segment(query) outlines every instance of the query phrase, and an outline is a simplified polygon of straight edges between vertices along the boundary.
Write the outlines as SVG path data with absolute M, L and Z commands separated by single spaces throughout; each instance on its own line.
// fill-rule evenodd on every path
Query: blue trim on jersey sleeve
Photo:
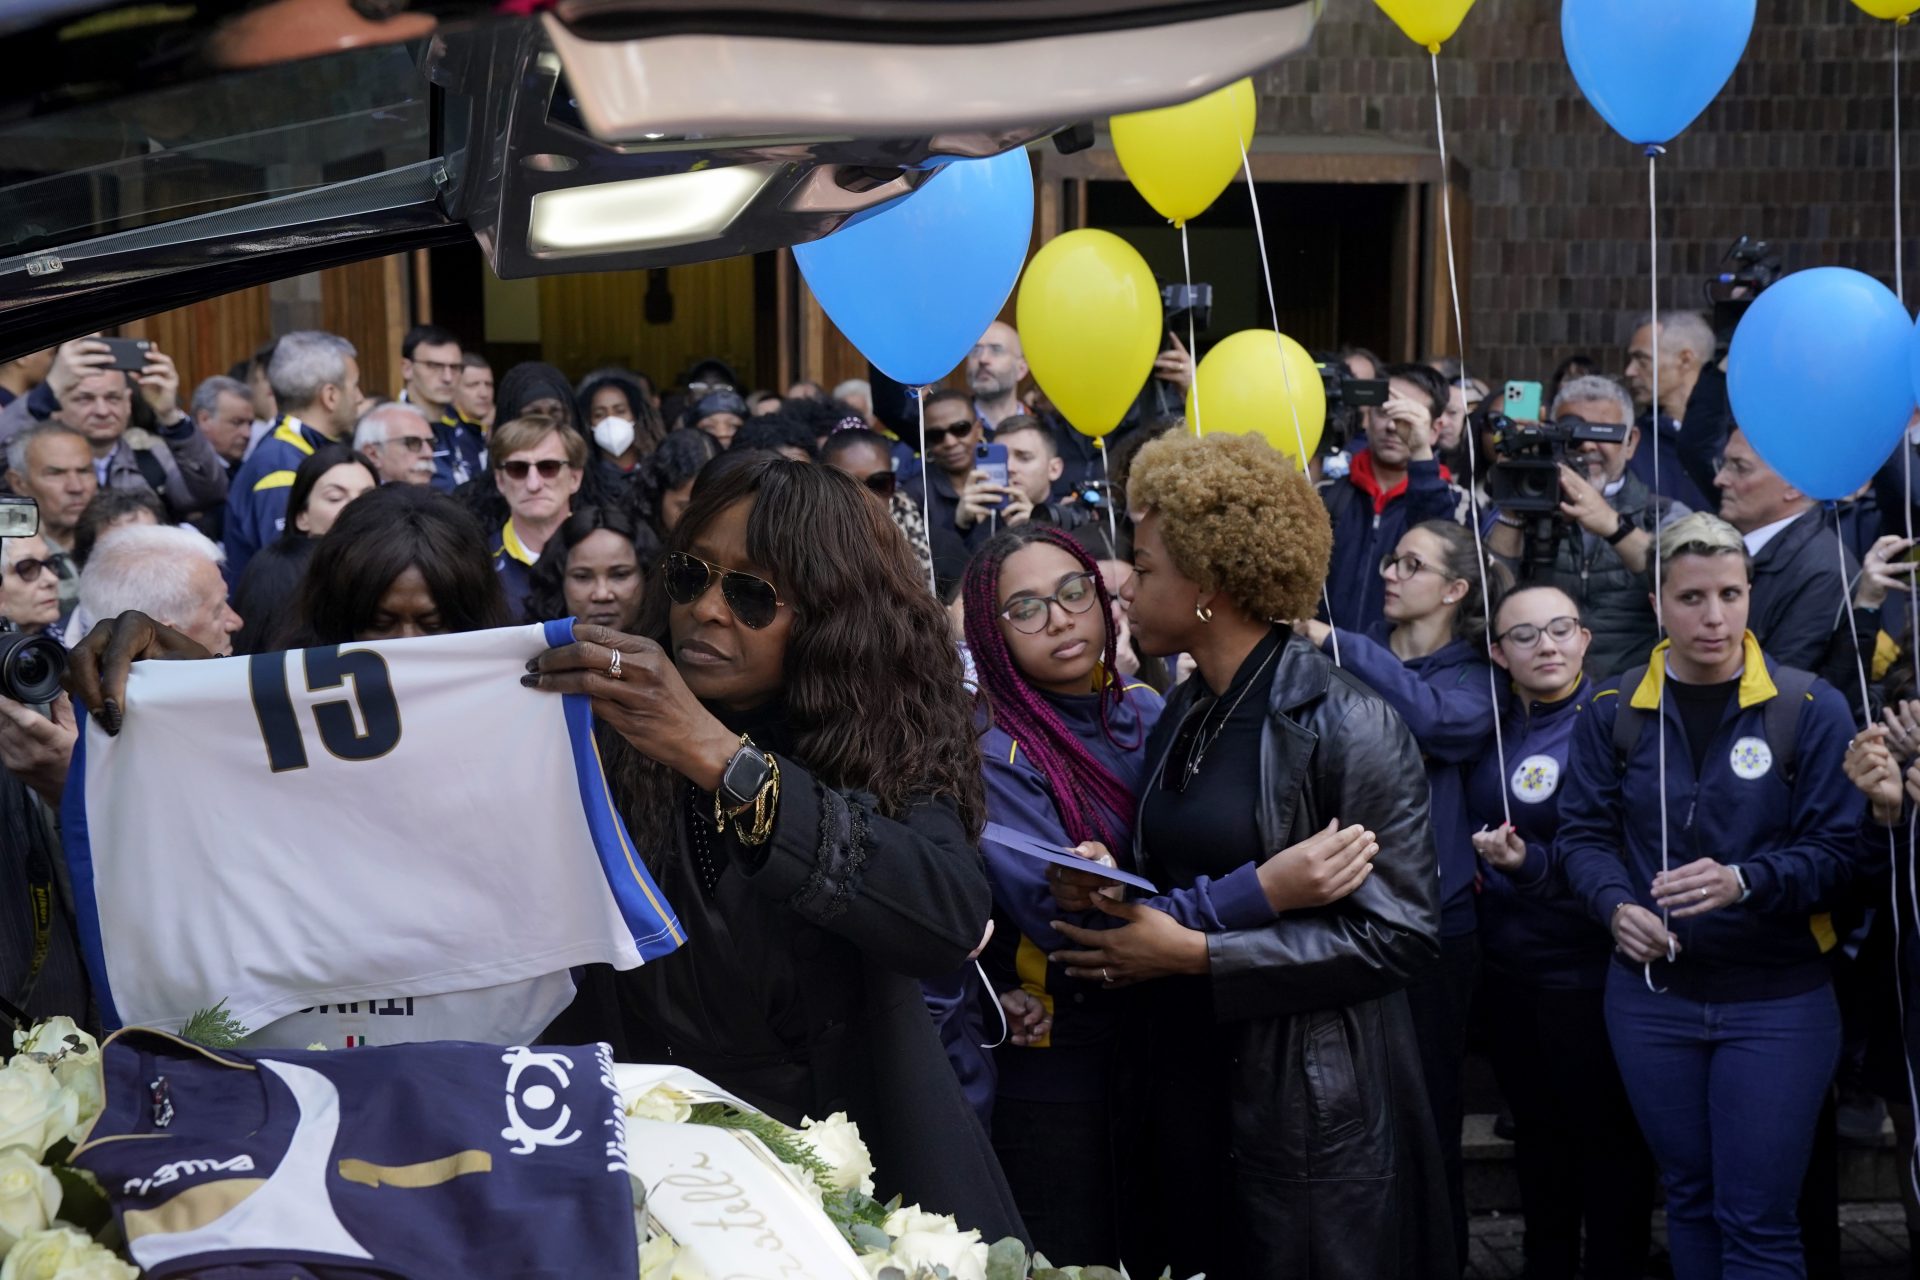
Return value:
M 67 862 L 82 953 L 91 978 L 93 994 L 105 1028 L 114 1030 L 122 1025 L 113 1002 L 99 921 L 87 817 L 86 790 L 86 744 L 89 728 L 83 713 L 71 758 L 61 806 L 62 843 Z
M 581 803 L 607 882 L 643 960 L 652 961 L 676 950 L 687 940 L 682 926 L 644 865 L 612 800 L 593 733 L 593 717 L 588 697 L 569 693 L 562 696 Z M 547 644 L 555 647 L 573 643 L 573 619 L 544 622 Z

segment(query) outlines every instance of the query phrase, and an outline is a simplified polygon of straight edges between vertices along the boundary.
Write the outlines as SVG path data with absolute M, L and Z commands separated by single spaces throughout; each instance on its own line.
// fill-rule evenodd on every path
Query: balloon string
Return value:
M 1437 139 L 1441 170 L 1441 205 L 1449 286 L 1458 353 L 1458 388 L 1465 406 L 1468 385 L 1461 300 L 1457 277 L 1453 227 L 1451 220 L 1451 191 L 1437 53 L 1430 51 Z M 1463 427 L 1469 465 L 1467 489 L 1469 524 L 1474 540 L 1483 608 L 1490 611 L 1495 607 L 1487 571 L 1488 557 L 1482 538 L 1482 516 L 1474 482 L 1477 471 L 1476 433 L 1469 424 Z M 1497 673 L 1500 668 L 1493 658 L 1494 642 L 1490 626 L 1482 637 L 1488 654 L 1487 673 L 1493 717 L 1497 764 L 1501 780 L 1508 778 Z M 1499 786 L 1504 825 L 1511 828 L 1513 815 L 1507 786 Z
M 1659 440 L 1660 418 L 1660 330 L 1658 298 L 1657 159 L 1664 149 L 1651 143 L 1646 149 L 1648 172 L 1650 248 L 1649 276 L 1651 305 L 1649 326 L 1652 337 L 1652 401 L 1651 414 L 1653 443 L 1652 460 L 1654 498 L 1657 504 L 1660 491 L 1660 459 Z M 1664 708 L 1668 672 L 1661 671 L 1655 710 L 1660 730 L 1657 736 L 1657 753 L 1662 875 L 1670 870 L 1669 822 L 1667 786 L 1667 742 Z M 1667 933 L 1667 960 L 1671 964 L 1677 959 L 1669 909 L 1663 905 L 1661 909 L 1662 926 Z M 1652 552 L 1656 601 L 1661 599 L 1663 571 L 1657 537 Z M 1643 967 L 1643 978 L 1650 991 L 1661 994 L 1665 989 L 1654 985 L 1649 961 Z
M 1102 476 L 1106 491 L 1106 503 L 1111 542 L 1113 553 L 1117 558 L 1120 554 L 1120 543 L 1117 532 L 1116 496 L 1112 487 L 1109 465 L 1108 452 L 1103 438 L 1095 440 L 1095 447 L 1099 451 L 1102 468 Z
M 1185 296 L 1189 335 L 1187 348 L 1192 377 L 1193 430 L 1196 436 L 1202 435 L 1200 393 L 1198 374 L 1198 359 L 1194 311 L 1192 305 L 1192 274 L 1189 251 L 1187 224 L 1183 221 L 1179 225 L 1183 263 L 1187 292 Z
M 937 600 L 939 595 L 932 551 L 933 539 L 932 513 L 930 499 L 930 469 L 933 464 L 927 449 L 924 410 L 926 387 L 920 387 L 913 391 L 918 411 L 922 490 L 922 517 L 927 526 L 927 568 L 930 590 Z
M 1308 453 L 1292 385 L 1289 364 L 1279 333 L 1279 318 L 1271 268 L 1264 236 L 1264 232 L 1257 192 L 1244 139 L 1236 135 L 1248 189 L 1266 293 L 1280 357 L 1280 364 L 1297 446 L 1296 463 L 1311 484 Z M 1337 667 L 1342 665 L 1339 642 L 1328 589 L 1323 578 L 1322 595 L 1330 630 L 1333 659 Z
M 1896 294 L 1904 305 L 1904 279 L 1903 270 L 1904 248 L 1902 205 L 1902 179 L 1900 104 L 1900 23 L 1893 25 L 1892 89 L 1893 95 L 1892 141 L 1894 220 L 1894 258 Z
M 1907 869 L 1907 892 L 1910 906 L 1920 915 L 1920 893 L 1916 892 L 1914 851 L 1916 843 L 1920 843 L 1920 807 L 1909 818 L 1909 857 Z M 1895 849 L 1891 865 L 1892 899 L 1891 903 L 1896 957 L 1903 955 L 1902 942 L 1899 866 Z M 1904 965 L 1897 962 L 1894 966 L 1898 1020 L 1904 1045 L 1907 1041 L 1907 1013 L 1905 995 Z M 1916 1197 L 1920 1199 L 1920 1143 L 1915 1143 L 1907 1151 L 1907 1176 Z M 1917 1088 L 1912 1057 L 1904 1051 L 1901 1055 L 1906 1072 L 1910 1106 L 1916 1115 L 1920 1115 L 1920 1088 Z M 1893 830 L 1889 828 L 1890 846 L 1894 839 Z
M 996 1049 L 1007 1041 L 1009 1034 L 1009 1028 L 1005 1011 L 993 989 L 993 985 L 985 973 L 980 961 L 976 959 L 973 964 L 985 990 L 991 1001 L 999 1018 L 1000 1032 L 999 1038 L 991 1044 L 980 1044 L 980 1048 L 989 1050 Z

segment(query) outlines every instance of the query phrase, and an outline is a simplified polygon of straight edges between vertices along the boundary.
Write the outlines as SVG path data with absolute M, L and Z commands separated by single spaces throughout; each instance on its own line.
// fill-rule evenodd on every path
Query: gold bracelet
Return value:
M 770 836 L 779 798 L 780 780 L 777 759 L 768 752 L 766 758 L 770 768 L 769 777 L 756 794 L 753 804 L 754 816 L 751 830 L 742 830 L 739 815 L 735 816 L 736 835 L 743 845 L 751 847 L 763 844 Z

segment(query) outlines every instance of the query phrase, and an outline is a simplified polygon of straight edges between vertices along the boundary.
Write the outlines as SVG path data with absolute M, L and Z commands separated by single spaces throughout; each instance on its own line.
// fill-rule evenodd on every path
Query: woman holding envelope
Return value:
M 1256 437 L 1167 435 L 1140 450 L 1127 494 L 1135 531 L 1134 575 L 1121 592 L 1139 648 L 1146 654 L 1191 653 L 1198 673 L 1174 693 L 1148 741 L 1129 861 L 1160 884 L 1191 888 L 1304 841 L 1331 821 L 1369 829 L 1379 848 L 1357 888 L 1332 904 L 1199 930 L 1151 904 L 1091 901 L 1123 926 L 1102 931 L 1057 924 L 1081 949 L 1053 954 L 1070 975 L 1120 986 L 1142 981 L 1141 1047 L 1128 1057 L 1144 1086 L 1134 1128 L 1143 1148 L 1124 1163 L 1139 1183 L 1122 1189 L 1123 1221 L 1146 1230 L 1123 1251 L 1130 1270 L 1260 1277 L 1457 1277 L 1443 1178 L 1404 990 L 1439 954 L 1438 880 L 1421 757 L 1402 721 L 1376 696 L 1277 619 L 1311 615 L 1321 595 L 1332 540 L 1327 515 L 1312 487 L 1288 460 Z M 1062 903 L 1097 880 L 1062 872 Z M 1156 1223 L 1174 1226 L 1171 1240 L 1146 1235 Z
M 1097 563 L 1074 537 L 1052 526 L 1030 522 L 998 534 L 968 566 L 963 588 L 968 634 L 989 729 L 981 742 L 990 821 L 1039 846 L 1113 863 L 1107 849 L 1129 847 L 1148 733 L 1159 718 L 1163 701 L 1148 685 L 1127 683 L 1116 675 L 1113 609 Z M 999 1053 L 993 1130 L 995 1146 L 1036 1246 L 1051 1257 L 1111 1263 L 1119 1258 L 1115 1192 L 1113 1076 L 1120 1023 L 1132 995 L 1046 964 L 1046 953 L 1075 945 L 1051 926 L 1061 914 L 1045 862 L 994 839 L 991 828 L 982 845 L 994 886 L 997 933 L 982 961 L 1009 1016 L 1010 1044 Z M 1268 924 L 1284 908 L 1323 904 L 1349 891 L 1365 877 L 1372 836 L 1358 827 L 1320 832 L 1301 847 L 1258 867 L 1251 859 L 1217 879 L 1206 877 L 1148 903 L 1198 931 Z M 1109 917 L 1089 906 L 1072 917 L 1086 928 L 1106 927 Z

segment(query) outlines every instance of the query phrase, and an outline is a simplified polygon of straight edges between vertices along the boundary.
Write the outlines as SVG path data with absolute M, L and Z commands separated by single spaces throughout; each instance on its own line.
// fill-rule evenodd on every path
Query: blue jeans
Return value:
M 1788 998 L 1710 1004 L 1648 991 L 1639 974 L 1610 966 L 1605 1019 L 1628 1096 L 1666 1184 L 1670 1251 L 1676 1280 L 1753 1280 L 1806 1275 L 1796 1209 L 1822 1102 L 1838 1061 L 1842 1025 L 1832 986 Z

